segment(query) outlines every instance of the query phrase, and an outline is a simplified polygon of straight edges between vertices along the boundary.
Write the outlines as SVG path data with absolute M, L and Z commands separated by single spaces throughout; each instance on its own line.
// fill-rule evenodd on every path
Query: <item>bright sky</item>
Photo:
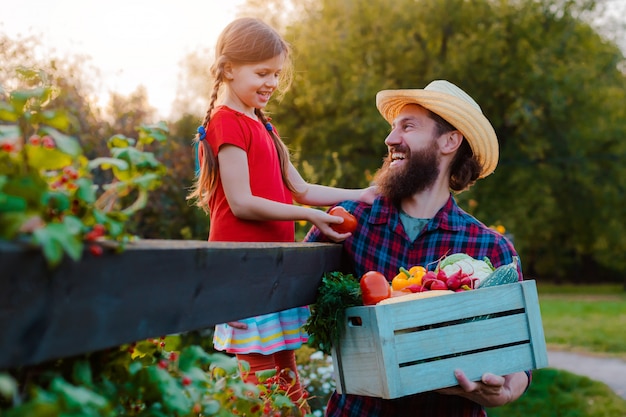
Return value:
M 149 103 L 156 108 L 163 117 L 169 116 L 176 91 L 180 60 L 190 52 L 214 47 L 218 34 L 234 18 L 244 0 L 34 0 L 24 1 L 0 0 L 0 30 L 14 39 L 18 36 L 41 35 L 42 46 L 57 51 L 53 56 L 82 55 L 91 57 L 90 64 L 100 70 L 104 86 L 102 105 L 108 101 L 110 91 L 128 95 L 140 85 L 147 87 Z

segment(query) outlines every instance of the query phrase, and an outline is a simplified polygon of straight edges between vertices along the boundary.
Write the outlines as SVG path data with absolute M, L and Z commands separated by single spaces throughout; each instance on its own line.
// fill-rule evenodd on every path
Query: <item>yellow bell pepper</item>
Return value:
M 407 287 L 416 284 L 421 285 L 423 276 L 426 272 L 425 268 L 421 266 L 414 266 L 408 270 L 403 267 L 400 267 L 400 271 L 392 280 L 392 289 L 396 291 L 401 291 Z

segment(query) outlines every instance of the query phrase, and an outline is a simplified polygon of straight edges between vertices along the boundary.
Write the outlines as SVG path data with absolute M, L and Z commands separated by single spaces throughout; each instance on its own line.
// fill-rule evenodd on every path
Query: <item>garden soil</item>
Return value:
M 586 376 L 591 379 L 602 382 L 614 390 L 617 394 L 626 400 L 626 361 L 619 359 L 570 352 L 549 350 L 548 353 L 548 363 L 550 368 L 562 369 L 578 375 Z

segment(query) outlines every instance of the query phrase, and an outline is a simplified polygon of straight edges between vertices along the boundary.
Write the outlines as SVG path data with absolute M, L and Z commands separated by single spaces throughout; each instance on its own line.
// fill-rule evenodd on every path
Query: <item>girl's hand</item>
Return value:
M 236 329 L 246 330 L 248 327 L 246 323 L 237 321 L 230 321 L 232 322 L 227 322 L 228 325 Z
M 339 233 L 332 229 L 331 226 L 333 224 L 339 224 L 343 222 L 343 218 L 338 216 L 334 216 L 327 213 L 323 211 L 316 209 L 311 209 L 311 215 L 309 221 L 313 224 L 325 235 L 331 240 L 337 243 L 341 242 L 351 236 L 351 233 Z
M 367 188 L 363 189 L 358 199 L 358 200 L 367 204 L 372 205 L 374 201 L 380 194 L 377 186 L 375 185 L 374 185 Z

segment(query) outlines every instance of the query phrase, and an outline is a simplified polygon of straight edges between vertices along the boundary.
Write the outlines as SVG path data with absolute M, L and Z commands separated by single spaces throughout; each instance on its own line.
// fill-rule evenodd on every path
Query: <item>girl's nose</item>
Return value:
M 279 77 L 277 76 L 272 76 L 271 78 L 270 76 L 266 82 L 267 85 L 274 88 L 278 85 Z

